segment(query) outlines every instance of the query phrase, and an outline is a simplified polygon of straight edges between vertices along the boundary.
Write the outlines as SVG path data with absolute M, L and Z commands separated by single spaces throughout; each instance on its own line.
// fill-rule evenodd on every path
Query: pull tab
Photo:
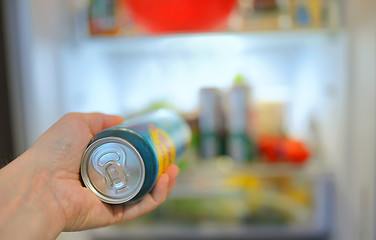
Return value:
M 107 163 L 111 161 L 120 161 L 121 158 L 119 153 L 115 152 L 108 152 L 103 154 L 99 157 L 98 164 L 100 167 L 104 167 L 106 164 Z
M 122 169 L 122 168 L 118 162 L 111 161 L 107 163 L 105 167 L 105 174 L 106 182 L 109 183 L 112 188 L 116 189 L 116 193 L 124 192 L 124 191 L 128 190 L 127 183 L 127 179 L 126 175 Z
M 127 179 L 127 175 L 124 170 L 122 166 L 124 166 L 126 162 L 126 156 L 125 152 L 121 151 L 107 151 L 100 154 L 93 162 L 94 168 L 104 177 L 106 185 L 107 185 L 113 189 L 115 189 L 116 193 L 121 193 L 128 190 L 127 183 L 128 183 Z

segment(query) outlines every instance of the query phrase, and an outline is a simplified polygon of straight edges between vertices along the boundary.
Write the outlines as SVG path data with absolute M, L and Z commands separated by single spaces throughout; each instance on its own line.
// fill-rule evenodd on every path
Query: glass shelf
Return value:
M 331 235 L 333 200 L 334 196 L 332 182 L 327 178 L 318 178 L 315 185 L 315 192 L 314 199 L 315 211 L 310 224 L 300 225 L 267 226 L 263 225 L 237 224 L 217 224 L 209 222 L 198 224 L 193 224 L 165 223 L 162 221 L 153 222 L 152 224 L 137 224 L 127 223 L 90 231 L 90 234 L 93 240 L 112 239 L 261 239 L 267 239 L 271 240 L 276 239 L 287 239 L 291 240 L 298 239 L 302 240 L 307 239 L 329 239 Z
M 302 30 L 280 31 L 271 31 L 244 33 L 213 33 L 191 34 L 157 35 L 159 36 L 99 37 L 90 37 L 83 40 L 81 46 L 87 48 L 100 51 L 123 53 L 121 52 L 141 54 L 145 53 L 150 54 L 206 54 L 224 54 L 237 55 L 246 53 L 250 51 L 258 51 L 267 48 L 287 48 L 292 47 L 296 48 L 316 44 L 331 42 L 335 42 L 341 34 L 339 29 L 319 29 L 315 30 Z

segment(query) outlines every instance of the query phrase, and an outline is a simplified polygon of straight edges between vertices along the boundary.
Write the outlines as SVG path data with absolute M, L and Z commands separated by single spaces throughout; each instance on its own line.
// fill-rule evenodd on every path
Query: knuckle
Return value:
M 63 116 L 61 120 L 61 124 L 62 124 L 65 126 L 70 128 L 79 133 L 81 133 L 87 128 L 86 124 L 87 125 L 85 117 L 85 114 L 81 113 L 71 112 L 73 113 L 68 113 Z
M 83 119 L 84 115 L 85 114 L 75 112 L 71 112 L 66 114 L 65 114 L 62 119 L 65 120 L 79 120 Z
M 72 113 L 67 113 L 60 119 L 63 121 L 76 121 L 81 120 L 83 119 L 83 115 L 82 113 L 70 112 Z

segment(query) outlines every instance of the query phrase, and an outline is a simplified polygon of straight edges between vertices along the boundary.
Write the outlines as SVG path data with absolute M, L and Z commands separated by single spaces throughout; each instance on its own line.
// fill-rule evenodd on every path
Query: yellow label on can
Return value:
M 157 154 L 159 166 L 158 177 L 163 173 L 165 173 L 170 165 L 174 163 L 176 152 L 175 146 L 170 136 L 164 131 L 163 130 L 152 125 L 149 126 L 149 127 L 152 140 L 154 141 L 155 147 Z

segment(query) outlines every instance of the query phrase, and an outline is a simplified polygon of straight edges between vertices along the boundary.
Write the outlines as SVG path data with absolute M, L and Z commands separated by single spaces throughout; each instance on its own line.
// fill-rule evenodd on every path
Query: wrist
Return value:
M 0 171 L 0 191 L 3 195 L 0 199 L 0 238 L 25 239 L 55 239 L 64 227 L 64 217 L 59 215 L 59 207 L 56 200 L 53 195 L 49 183 L 52 174 L 45 168 L 33 165 L 33 161 L 34 157 L 32 151 L 29 150 Z

